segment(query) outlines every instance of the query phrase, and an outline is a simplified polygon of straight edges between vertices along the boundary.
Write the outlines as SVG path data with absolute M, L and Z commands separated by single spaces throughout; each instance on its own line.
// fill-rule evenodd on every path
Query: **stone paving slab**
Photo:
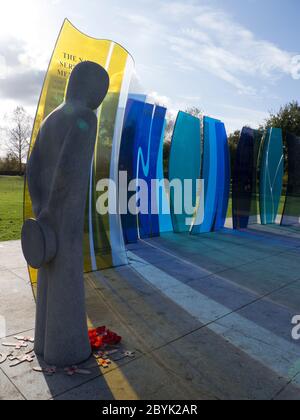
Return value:
M 33 329 L 35 324 L 35 304 L 31 288 L 27 279 L 27 282 L 23 280 L 18 276 L 9 270 L 0 271 L 0 316 L 5 317 L 6 327 L 6 335 L 9 336 L 26 330 Z
M 86 292 L 89 326 L 106 325 L 124 337 L 124 348 L 137 351 L 137 358 L 114 363 L 108 370 L 100 369 L 92 358 L 85 366 L 93 366 L 89 377 L 67 377 L 61 374 L 49 377 L 33 372 L 29 364 L 10 369 L 7 363 L 0 366 L 0 399 L 110 400 L 139 399 L 154 400 L 175 399 L 255 399 L 300 400 L 300 343 L 291 340 L 291 317 L 300 312 L 300 231 L 273 226 L 269 227 L 253 226 L 248 231 L 234 232 L 228 229 L 218 233 L 198 236 L 168 234 L 128 246 L 130 266 L 106 270 L 86 276 Z M 35 306 L 19 241 L 0 243 L 0 315 L 4 316 L 7 324 L 6 336 L 11 336 L 26 331 L 26 335 L 33 335 Z
M 0 369 L 0 401 L 3 400 L 23 400 L 25 399 L 18 390 L 3 372 Z
M 189 400 L 214 399 L 212 395 L 204 391 L 201 393 L 192 386 L 190 380 L 180 375 L 174 369 L 174 372 L 151 355 L 152 356 L 146 356 L 107 374 L 85 384 L 81 387 L 70 391 L 53 399 L 62 400 L 147 400 L 173 400 L 176 395 L 181 395 L 183 400 Z
M 267 400 L 271 399 L 286 386 L 288 380 L 279 376 L 271 370 L 231 344 L 215 333 L 207 328 L 189 335 L 156 351 L 155 354 L 169 365 L 169 369 L 177 372 L 180 377 L 182 375 L 188 378 L 199 393 L 209 390 L 215 399 L 227 400 Z M 298 396 L 300 400 L 300 389 L 294 386 L 292 390 L 294 396 L 298 391 Z

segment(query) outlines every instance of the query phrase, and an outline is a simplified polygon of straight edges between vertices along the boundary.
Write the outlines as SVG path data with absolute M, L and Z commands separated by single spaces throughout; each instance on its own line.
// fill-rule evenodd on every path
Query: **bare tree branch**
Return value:
M 30 142 L 30 138 L 32 129 L 32 125 L 33 123 L 32 119 L 23 107 L 17 107 L 13 112 L 11 117 L 9 119 L 8 126 L 9 127 L 5 129 L 6 133 L 6 146 L 8 154 L 14 159 L 18 162 L 19 171 L 21 174 L 22 170 L 23 162 L 27 155 Z

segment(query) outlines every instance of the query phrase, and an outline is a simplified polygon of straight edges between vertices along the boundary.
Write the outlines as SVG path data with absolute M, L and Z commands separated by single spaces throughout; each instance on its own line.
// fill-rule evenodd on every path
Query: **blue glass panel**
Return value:
M 233 202 L 232 206 L 233 212 L 233 225 L 234 229 L 246 229 L 251 221 L 250 217 L 252 213 L 253 219 L 257 224 L 258 208 L 258 195 L 257 186 L 258 160 L 262 137 L 261 133 L 246 127 L 242 130 L 236 154 L 235 165 L 233 176 Z
M 147 95 L 143 94 L 135 93 L 129 93 L 128 98 L 129 100 L 133 100 L 141 102 L 144 102 L 145 104 L 147 97 Z
M 137 159 L 137 155 L 134 151 L 137 143 L 140 130 L 140 126 L 143 118 L 144 103 L 132 100 L 128 100 L 127 106 L 126 108 L 120 153 L 119 166 L 119 171 L 127 171 L 127 191 L 125 195 L 127 195 L 127 203 L 129 202 L 130 198 L 134 196 L 135 192 L 128 192 L 129 183 L 136 178 L 137 168 L 136 169 Z M 134 243 L 138 240 L 137 217 L 128 213 L 121 216 L 124 239 L 125 243 Z
M 122 214 L 122 224 L 125 243 L 133 243 L 137 241 L 138 237 L 142 239 L 160 235 L 158 203 L 157 205 L 157 193 L 155 189 L 152 197 L 151 189 L 152 180 L 157 179 L 159 159 L 159 154 L 162 147 L 163 137 L 163 131 L 165 123 L 166 109 L 158 106 L 157 107 L 130 99 L 127 104 L 122 139 L 119 167 L 119 171 L 127 171 L 127 202 L 137 194 L 139 208 L 141 200 L 147 200 L 148 204 L 147 210 L 147 214 L 140 214 L 137 216 L 130 214 Z M 138 190 L 136 191 L 128 192 L 128 186 L 132 180 L 143 180 L 147 185 L 147 197 L 142 197 L 143 191 Z M 156 211 L 152 212 L 152 207 Z M 154 188 L 158 187 L 154 184 Z M 163 164 L 161 161 L 161 168 Z
M 194 234 L 211 232 L 213 230 L 216 216 L 218 201 L 219 175 L 220 166 L 218 162 L 218 147 L 216 127 L 216 123 L 221 122 L 219 121 L 208 117 L 204 117 L 204 143 L 203 166 L 203 177 L 205 189 L 204 216 L 203 224 L 194 226 L 192 233 Z
M 145 104 L 144 106 L 143 115 L 140 127 L 138 138 L 135 147 L 137 151 L 137 170 L 136 172 L 138 180 L 143 180 L 149 185 L 150 164 L 151 144 L 150 140 L 150 136 L 152 125 L 153 112 L 154 106 L 150 104 Z M 151 214 L 149 214 L 149 207 L 148 210 L 148 214 L 143 214 L 139 213 L 138 218 L 139 234 L 142 239 L 151 237 Z M 148 200 L 148 193 L 146 198 L 142 195 L 143 191 L 138 193 L 140 200 Z
M 298 225 L 299 227 L 300 221 L 300 155 L 300 138 L 287 132 L 288 163 L 288 183 L 287 192 L 284 210 L 281 224 L 286 226 L 293 225 Z
M 279 207 L 282 192 L 284 168 L 282 129 L 272 128 L 267 130 L 263 145 L 261 165 L 260 186 L 260 204 L 261 220 L 262 224 L 271 224 L 275 223 Z
M 229 200 L 230 188 L 230 178 L 231 174 L 230 167 L 230 157 L 228 141 L 226 130 L 224 125 L 221 121 L 220 123 L 216 123 L 216 131 L 218 151 L 218 169 L 219 173 L 218 177 L 217 198 L 218 196 L 217 210 L 214 230 L 216 231 L 223 229 L 225 225 L 227 214 Z
M 151 237 L 156 237 L 160 235 L 159 215 L 159 211 L 157 199 L 157 185 L 155 185 L 156 190 L 152 192 L 151 185 L 152 180 L 156 180 L 157 176 L 159 161 L 159 155 L 161 147 L 161 143 L 163 140 L 162 134 L 164 129 L 166 113 L 166 109 L 160 106 L 156 106 L 154 112 L 152 124 L 151 134 L 150 141 L 150 163 L 148 180 L 149 202 L 150 225 L 151 229 Z M 152 206 L 151 203 L 151 198 L 152 200 Z
M 157 188 L 157 199 L 160 204 L 159 211 L 159 223 L 160 233 L 167 232 L 172 232 L 173 230 L 171 215 L 170 208 L 170 198 L 165 186 Z M 166 126 L 166 122 L 165 120 L 162 133 L 159 152 L 157 170 L 157 180 L 161 183 L 163 182 L 164 178 L 164 137 Z
M 199 119 L 183 112 L 179 112 L 176 123 L 171 144 L 169 168 L 169 177 L 170 183 L 176 180 L 180 180 L 182 186 L 181 213 L 178 215 L 180 209 L 176 209 L 175 200 L 175 193 L 178 200 L 178 193 L 171 187 L 170 196 L 170 202 L 172 221 L 174 231 L 178 233 L 190 231 L 191 225 L 191 218 L 193 215 L 186 213 L 184 199 L 184 180 L 192 180 L 194 185 L 191 203 L 196 208 L 197 200 L 196 182 L 201 176 L 201 125 Z

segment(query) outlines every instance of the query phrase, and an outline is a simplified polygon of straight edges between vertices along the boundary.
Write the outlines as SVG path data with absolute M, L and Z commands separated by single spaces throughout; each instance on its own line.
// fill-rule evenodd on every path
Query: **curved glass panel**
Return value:
M 141 128 L 140 126 L 143 118 L 144 104 L 145 103 L 129 99 L 127 104 L 124 123 L 120 154 L 119 167 L 119 171 L 126 172 L 127 174 L 127 185 L 121 187 L 120 193 L 125 196 L 121 198 L 121 203 L 126 203 L 126 206 L 121 217 L 122 221 L 122 226 L 125 243 L 135 243 L 138 239 L 138 233 L 137 216 L 128 212 L 128 207 L 127 205 L 137 192 L 133 191 L 129 191 L 129 186 L 132 181 L 136 179 L 137 167 L 137 155 L 134 151 L 137 143 L 137 139 Z
M 216 129 L 216 125 L 219 121 L 208 117 L 204 117 L 204 147 L 202 177 L 204 181 L 204 185 L 205 189 L 204 194 L 205 198 L 204 203 L 204 218 L 203 223 L 193 228 L 193 234 L 206 233 L 213 231 L 218 205 L 218 191 L 223 189 L 224 187 L 220 186 L 221 180 L 219 176 L 220 167 L 219 160 L 219 150 L 217 133 Z
M 260 203 L 261 223 L 264 225 L 269 224 L 273 224 L 276 222 L 282 191 L 283 184 L 284 166 L 283 144 L 282 133 L 282 129 L 270 128 L 267 132 L 263 145 L 261 162 L 260 179 Z
M 259 189 L 260 181 L 259 177 L 260 173 L 260 154 L 262 151 L 262 147 L 263 133 L 257 130 L 254 130 L 254 149 L 253 154 L 254 158 L 253 163 L 254 164 L 253 168 L 252 193 L 251 208 L 249 221 L 249 225 L 256 224 L 260 223 L 260 200 Z
M 99 111 L 99 129 L 94 161 L 91 172 L 90 191 L 87 201 L 87 209 L 84 240 L 85 272 L 96 270 L 127 262 L 121 227 L 120 214 L 109 217 L 102 217 L 96 211 L 96 203 L 98 196 L 96 189 L 97 182 L 103 178 L 111 178 L 117 182 L 118 164 L 121 132 L 130 81 L 134 63 L 128 52 L 119 45 L 109 40 L 98 40 L 87 36 L 76 29 L 67 19 L 61 30 L 48 68 L 39 102 L 33 131 L 29 153 L 31 153 L 42 121 L 56 108 L 63 102 L 65 91 L 71 71 L 79 62 L 87 60 L 94 61 L 106 68 L 110 77 L 110 85 L 109 92 Z M 25 184 L 24 201 L 24 219 L 33 217 L 32 205 L 29 194 L 27 184 Z M 37 280 L 37 271 L 30 269 L 30 275 L 33 286 Z
M 138 195 L 141 204 L 148 203 L 148 205 L 146 209 L 141 208 L 138 217 L 139 236 L 143 239 L 151 237 L 151 213 L 149 213 L 149 207 L 151 200 L 149 204 L 149 185 L 151 157 L 151 140 L 150 142 L 151 134 L 152 122 L 154 107 L 153 105 L 146 103 L 144 107 L 143 117 L 138 138 L 138 142 L 135 147 L 137 151 L 137 174 L 136 179 L 143 182 L 147 189 L 143 188 L 140 184 Z
M 257 183 L 258 165 L 258 160 L 262 137 L 261 133 L 246 127 L 242 130 L 237 150 L 235 165 L 233 176 L 232 192 L 233 196 L 233 202 L 232 206 L 233 212 L 233 229 L 246 229 L 251 222 L 256 223 L 259 212 L 258 203 L 259 204 Z
M 230 166 L 230 157 L 228 141 L 227 135 L 224 123 L 220 122 L 216 122 L 216 130 L 218 153 L 217 152 L 218 160 L 218 170 L 219 174 L 218 176 L 217 195 L 218 199 L 216 217 L 214 229 L 216 231 L 223 229 L 225 225 L 227 214 L 229 200 L 230 190 L 230 179 L 231 175 Z
M 172 222 L 174 231 L 178 233 L 183 232 L 189 232 L 192 224 L 192 215 L 186 212 L 184 198 L 186 194 L 184 183 L 185 180 L 192 180 L 193 184 L 193 188 L 191 200 L 191 203 L 195 208 L 197 204 L 197 194 L 196 181 L 201 179 L 201 124 L 199 119 L 183 112 L 179 112 L 174 130 L 171 146 L 169 166 L 169 183 L 178 182 L 182 189 L 181 202 L 178 202 L 179 191 L 171 187 L 170 192 L 170 202 Z M 190 192 L 187 192 L 187 196 L 190 196 Z
M 166 119 L 163 127 L 158 158 L 157 173 L 157 179 L 160 183 L 157 189 L 157 200 L 159 204 L 159 229 L 160 233 L 168 232 L 172 232 L 173 230 L 171 215 L 170 206 L 170 197 L 169 190 L 165 184 L 164 167 L 164 144 L 166 124 Z
M 165 108 L 129 99 L 127 106 L 125 122 L 123 131 L 120 158 L 119 171 L 127 171 L 127 192 L 130 182 L 131 186 L 130 191 L 126 193 L 127 197 L 127 203 L 136 201 L 136 206 L 141 212 L 137 216 L 130 212 L 122 215 L 122 220 L 124 239 L 126 243 L 133 243 L 137 241 L 138 237 L 142 239 L 159 236 L 160 230 L 158 185 L 153 181 L 157 179 L 160 165 L 162 169 L 163 163 L 162 157 L 160 163 L 160 154 L 162 146 L 166 112 Z M 132 191 L 132 181 L 136 180 L 136 190 Z
M 300 138 L 292 134 L 288 133 L 287 136 L 288 160 L 288 183 L 287 192 L 284 210 L 281 224 L 286 226 L 293 225 L 300 225 Z
M 150 161 L 148 181 L 149 195 L 149 209 L 150 219 L 151 233 L 151 237 L 156 237 L 160 235 L 159 203 L 157 200 L 158 196 L 157 191 L 158 187 L 157 183 L 154 183 L 154 180 L 157 180 L 158 168 L 159 164 L 164 162 L 159 162 L 159 158 L 161 146 L 161 142 L 163 141 L 163 133 L 165 125 L 165 119 L 167 110 L 164 107 L 156 106 L 154 110 L 152 125 L 151 129 L 150 146 Z

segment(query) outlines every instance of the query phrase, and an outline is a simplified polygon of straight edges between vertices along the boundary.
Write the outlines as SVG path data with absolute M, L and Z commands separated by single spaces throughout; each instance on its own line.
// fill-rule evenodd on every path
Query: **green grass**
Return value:
M 0 241 L 19 240 L 23 221 L 23 191 L 24 179 L 21 177 L 12 177 L 0 176 Z
M 21 177 L 12 177 L 0 176 L 0 241 L 19 240 L 23 221 L 23 189 L 24 179 Z M 231 217 L 232 205 L 232 201 L 230 198 L 227 217 Z M 285 199 L 283 196 L 281 200 L 279 215 L 282 212 Z

